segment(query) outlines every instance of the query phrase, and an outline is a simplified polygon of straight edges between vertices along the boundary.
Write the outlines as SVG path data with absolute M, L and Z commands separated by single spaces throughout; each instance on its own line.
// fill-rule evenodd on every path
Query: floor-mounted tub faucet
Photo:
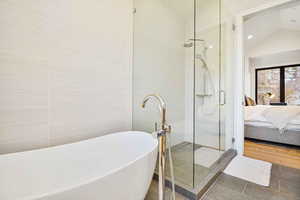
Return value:
M 159 142 L 159 164 L 158 168 L 159 172 L 159 183 L 158 187 L 159 195 L 159 200 L 165 200 L 165 168 L 167 144 L 167 137 L 166 139 L 167 133 L 171 133 L 171 127 L 166 124 L 166 104 L 162 97 L 160 95 L 152 94 L 145 97 L 142 104 L 142 107 L 145 108 L 147 102 L 151 99 L 156 99 L 158 102 L 161 118 L 161 126 L 160 130 L 157 131 L 157 134 Z

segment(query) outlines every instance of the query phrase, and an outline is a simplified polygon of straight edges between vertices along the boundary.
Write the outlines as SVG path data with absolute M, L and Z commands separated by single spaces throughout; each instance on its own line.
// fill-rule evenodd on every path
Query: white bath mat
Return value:
M 243 156 L 236 156 L 230 163 L 224 171 L 226 174 L 255 183 L 264 186 L 269 186 L 270 182 L 271 169 L 272 165 L 271 163 L 263 161 L 257 160 Z
M 195 163 L 202 166 L 209 168 L 218 160 L 223 153 L 223 151 L 219 151 L 214 149 L 205 147 L 201 147 L 195 151 Z

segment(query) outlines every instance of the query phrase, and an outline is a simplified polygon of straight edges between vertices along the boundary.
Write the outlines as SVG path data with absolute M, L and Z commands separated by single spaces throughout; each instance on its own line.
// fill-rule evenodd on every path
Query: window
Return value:
M 286 67 L 285 70 L 285 101 L 290 104 L 300 104 L 300 64 L 299 66 L 293 67 Z
M 281 103 L 296 104 L 300 104 L 300 63 L 299 65 L 285 66 L 266 68 L 256 69 L 256 100 L 257 104 Z

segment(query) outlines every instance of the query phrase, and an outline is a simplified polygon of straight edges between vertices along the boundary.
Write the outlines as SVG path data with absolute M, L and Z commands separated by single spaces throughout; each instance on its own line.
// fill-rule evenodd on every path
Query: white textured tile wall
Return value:
M 134 46 L 135 52 L 134 56 L 133 83 L 133 97 L 133 128 L 136 130 L 141 130 L 150 132 L 154 130 L 154 126 L 155 122 L 159 122 L 160 118 L 155 105 L 152 101 L 147 104 L 147 109 L 141 109 L 141 103 L 144 97 L 149 94 L 159 94 L 165 99 L 167 106 L 167 121 L 172 127 L 172 131 L 171 140 L 173 145 L 183 142 L 185 130 L 185 68 L 184 64 L 185 58 L 183 44 L 185 40 L 185 27 L 184 18 L 168 5 L 165 0 L 140 0 L 135 2 L 135 6 L 138 10 L 135 19 L 135 37 Z M 188 4 L 193 1 L 183 1 Z M 155 10 L 155 16 L 153 13 Z
M 49 0 L 41 1 L 29 0 L 25 1 L 13 0 L 1 0 L 0 5 L 0 145 L 0 153 L 8 153 L 67 143 L 98 136 L 113 132 L 131 129 L 131 67 L 130 62 L 131 52 L 132 0 Z

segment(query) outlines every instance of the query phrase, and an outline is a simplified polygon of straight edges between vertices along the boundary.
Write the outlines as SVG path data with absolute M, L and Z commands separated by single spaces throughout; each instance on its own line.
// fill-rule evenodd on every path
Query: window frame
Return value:
M 258 101 L 258 72 L 261 71 L 275 69 L 280 69 L 280 102 L 277 103 L 286 103 L 285 100 L 285 68 L 296 67 L 300 67 L 300 64 L 294 64 L 292 65 L 286 65 L 270 67 L 258 68 L 255 69 L 255 98 L 256 104 Z

